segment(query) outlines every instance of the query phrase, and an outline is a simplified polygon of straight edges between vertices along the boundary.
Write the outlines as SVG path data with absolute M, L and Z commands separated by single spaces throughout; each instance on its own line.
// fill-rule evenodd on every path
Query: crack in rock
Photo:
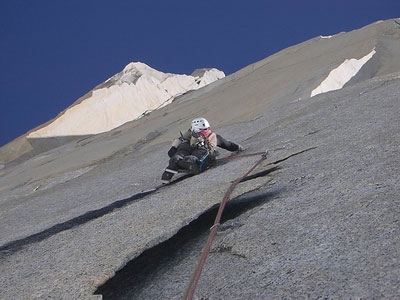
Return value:
M 116 273 L 116 275 L 96 290 L 95 294 L 101 294 L 104 299 L 136 299 L 140 293 L 141 290 L 146 288 L 146 284 L 156 275 L 167 273 L 188 256 L 193 257 L 192 253 L 201 249 L 209 230 L 212 225 L 218 210 L 218 205 L 205 212 L 189 224 L 181 229 L 176 235 L 165 241 L 145 251 L 138 257 L 132 260 L 123 268 Z M 242 214 L 248 211 L 264 204 L 274 199 L 279 193 L 279 191 L 260 192 L 261 191 L 253 191 L 239 196 L 229 201 L 226 206 L 222 216 L 221 225 L 225 231 L 224 225 L 228 220 L 228 226 L 235 223 L 235 219 Z M 229 247 L 225 248 L 214 249 L 214 252 L 225 252 L 230 251 Z

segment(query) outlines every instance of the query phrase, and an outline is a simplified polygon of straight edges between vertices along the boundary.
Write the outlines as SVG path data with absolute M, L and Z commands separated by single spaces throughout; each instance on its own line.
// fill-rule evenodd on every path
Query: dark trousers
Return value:
M 222 148 L 223 149 L 230 151 L 236 151 L 239 149 L 239 145 L 230 141 L 227 140 L 222 137 L 221 135 L 217 134 L 217 146 Z
M 182 169 L 187 171 L 193 174 L 198 174 L 207 169 L 212 165 L 213 159 L 208 155 L 208 151 L 206 149 L 198 148 L 194 148 L 189 145 L 189 143 L 182 143 L 176 150 L 176 151 L 172 156 L 169 161 L 168 169 L 176 171 Z

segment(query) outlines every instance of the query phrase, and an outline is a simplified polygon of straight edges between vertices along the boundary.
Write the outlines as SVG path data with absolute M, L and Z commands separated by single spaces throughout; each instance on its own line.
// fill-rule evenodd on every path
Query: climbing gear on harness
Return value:
M 199 171 L 202 172 L 212 166 L 212 162 L 213 160 L 209 152 L 207 152 L 204 156 L 200 158 L 200 160 Z

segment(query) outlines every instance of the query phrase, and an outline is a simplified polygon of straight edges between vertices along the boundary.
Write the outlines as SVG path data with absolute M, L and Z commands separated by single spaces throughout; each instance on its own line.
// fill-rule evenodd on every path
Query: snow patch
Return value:
M 346 59 L 341 65 L 331 71 L 325 80 L 322 81 L 320 85 L 311 92 L 311 97 L 323 93 L 330 91 L 335 90 L 341 89 L 350 79 L 356 75 L 364 64 L 370 59 L 371 59 L 376 52 L 374 48 L 370 53 L 360 59 L 356 59 L 354 58 L 350 59 Z
M 191 90 L 195 90 L 224 77 L 224 73 L 216 69 L 203 69 L 197 70 L 191 75 L 164 73 L 156 70 L 141 62 L 131 62 L 122 71 L 105 81 L 100 88 L 93 90 L 91 96 L 80 103 L 69 108 L 61 115 L 48 125 L 30 133 L 27 138 L 35 138 L 61 136 L 84 135 L 96 134 L 109 131 L 125 123 L 141 117 L 148 111 L 154 110 L 171 103 L 174 98 Z

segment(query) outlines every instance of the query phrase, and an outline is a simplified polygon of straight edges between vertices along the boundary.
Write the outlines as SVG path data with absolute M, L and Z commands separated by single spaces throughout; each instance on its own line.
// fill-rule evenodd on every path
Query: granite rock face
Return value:
M 269 150 L 268 158 L 254 172 L 268 170 L 272 164 L 279 167 L 273 172 L 238 184 L 227 209 L 233 211 L 221 225 L 196 290 L 197 299 L 395 299 L 400 297 L 399 227 L 400 111 L 400 26 L 398 20 L 389 20 L 326 39 L 316 38 L 282 51 L 203 88 L 181 96 L 168 105 L 140 119 L 103 134 L 78 138 L 34 157 L 6 164 L 0 171 L 0 210 L 1 214 L 0 253 L 0 299 L 99 299 L 103 293 L 105 299 L 181 299 L 200 256 L 217 206 L 232 182 L 247 171 L 259 157 L 253 156 L 222 160 L 212 169 L 153 192 L 145 192 L 160 183 L 160 175 L 168 160 L 166 153 L 175 134 L 188 128 L 190 120 L 198 116 L 206 117 L 216 132 L 245 146 L 247 153 Z M 328 75 L 330 71 L 348 59 L 365 57 L 375 47 L 376 53 L 342 89 L 310 97 L 311 93 Z M 221 149 L 221 159 L 231 154 Z

